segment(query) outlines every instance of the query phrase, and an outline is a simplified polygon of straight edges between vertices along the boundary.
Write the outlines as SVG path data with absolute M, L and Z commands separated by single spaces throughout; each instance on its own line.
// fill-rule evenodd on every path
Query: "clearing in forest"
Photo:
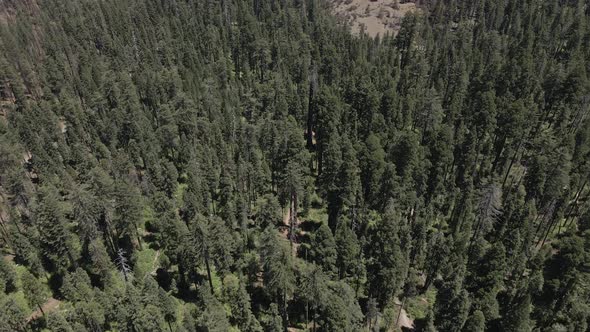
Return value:
M 358 34 L 364 30 L 370 37 L 382 36 L 388 33 L 396 35 L 400 28 L 402 19 L 407 13 L 419 10 L 414 2 L 409 2 L 401 3 L 397 0 L 331 0 L 333 7 L 332 12 L 345 23 L 350 25 L 353 33 Z

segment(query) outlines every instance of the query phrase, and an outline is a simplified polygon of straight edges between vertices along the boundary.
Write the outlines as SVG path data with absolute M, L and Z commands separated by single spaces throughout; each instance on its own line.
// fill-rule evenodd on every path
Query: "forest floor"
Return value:
M 364 30 L 370 37 L 382 36 L 388 33 L 395 34 L 399 31 L 403 17 L 410 12 L 415 12 L 419 10 L 414 2 L 399 3 L 399 0 L 331 0 L 333 7 L 332 11 L 334 15 L 350 26 L 353 33 L 358 34 Z
M 43 311 L 44 312 L 39 309 L 38 309 L 32 313 L 32 314 L 27 317 L 27 322 L 38 318 L 44 315 L 43 314 L 43 313 L 47 314 L 54 311 L 58 308 L 61 303 L 61 301 L 56 299 L 52 297 L 47 300 L 42 306 Z
M 290 209 L 286 209 L 286 213 L 283 217 L 283 227 L 281 227 L 280 232 L 281 236 L 286 239 L 289 240 L 289 224 L 291 216 L 290 215 Z M 293 242 L 292 251 L 293 256 L 296 256 L 297 254 L 298 249 L 300 245 L 298 242 L 296 236 Z M 301 221 L 298 217 L 295 222 L 295 230 L 302 234 L 304 233 L 304 231 L 300 229 Z
M 152 263 L 152 268 L 150 274 L 152 275 L 156 275 L 157 271 L 160 266 L 159 262 L 160 250 L 157 250 Z
M 399 319 L 397 328 L 398 327 L 403 327 L 412 329 L 414 324 L 413 320 L 409 317 L 405 309 L 401 309 L 401 313 Z
M 413 329 L 414 325 L 414 321 L 409 316 L 407 312 L 404 308 L 401 308 L 401 303 L 396 299 L 395 300 L 395 305 L 400 307 L 401 311 L 399 314 L 399 321 L 398 319 L 396 328 L 406 328 Z

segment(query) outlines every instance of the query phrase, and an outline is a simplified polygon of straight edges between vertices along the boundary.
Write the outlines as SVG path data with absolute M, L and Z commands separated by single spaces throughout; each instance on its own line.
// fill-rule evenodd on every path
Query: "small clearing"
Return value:
M 406 328 L 413 329 L 414 325 L 414 324 L 413 320 L 409 317 L 405 309 L 402 308 L 401 311 L 401 315 L 400 313 L 399 320 L 397 326 L 397 327 L 402 328 L 402 327 Z
M 283 218 L 283 226 L 279 230 L 281 237 L 286 238 L 284 239 L 289 240 L 290 218 L 291 218 L 290 213 L 290 209 L 287 209 L 287 210 Z M 292 252 L 293 256 L 296 256 L 300 243 L 297 242 L 297 236 L 295 236 L 292 247 Z M 304 234 L 305 232 L 304 231 L 300 229 L 301 220 L 298 217 L 295 221 L 295 232 L 300 234 Z
M 159 267 L 160 267 L 159 262 L 160 250 L 158 250 L 157 249 L 156 254 L 152 263 L 152 269 L 150 274 L 154 276 L 155 276 Z
M 38 309 L 32 313 L 32 314 L 27 317 L 27 322 L 34 320 L 43 316 L 43 313 L 47 314 L 54 311 L 58 309 L 58 308 L 61 303 L 61 301 L 54 298 L 49 298 L 42 306 L 43 312 L 40 309 Z
M 410 318 L 406 310 L 402 307 L 402 302 L 401 304 L 397 298 L 396 298 L 394 302 L 397 308 L 398 307 L 399 307 L 401 311 L 396 311 L 399 315 L 399 320 L 396 316 L 397 322 L 396 328 L 404 328 L 413 329 L 414 327 L 414 323 L 413 319 Z
M 372 38 L 378 35 L 383 36 L 388 33 L 396 35 L 400 28 L 403 17 L 410 12 L 420 11 L 414 2 L 409 2 L 401 3 L 397 0 L 331 0 L 333 14 L 346 24 L 350 25 L 351 29 L 354 34 L 359 34 L 363 31 Z

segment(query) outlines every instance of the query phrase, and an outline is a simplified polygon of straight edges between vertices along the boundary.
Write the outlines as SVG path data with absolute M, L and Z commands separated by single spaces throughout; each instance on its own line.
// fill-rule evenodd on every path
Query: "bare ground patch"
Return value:
M 333 6 L 332 11 L 343 23 L 350 25 L 353 33 L 359 34 L 363 31 L 373 38 L 380 34 L 382 36 L 388 33 L 395 35 L 399 31 L 403 17 L 410 12 L 420 10 L 414 2 L 401 3 L 397 0 L 331 0 Z

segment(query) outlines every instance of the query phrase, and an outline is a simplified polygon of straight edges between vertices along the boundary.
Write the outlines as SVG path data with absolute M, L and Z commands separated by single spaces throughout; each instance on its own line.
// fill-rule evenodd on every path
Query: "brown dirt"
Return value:
M 160 267 L 159 262 L 160 250 L 157 250 L 152 263 L 152 271 L 148 274 L 150 274 L 153 276 L 155 276 L 159 267 Z
M 291 209 L 286 209 L 286 212 L 283 218 L 283 226 L 279 230 L 280 235 L 284 238 L 284 239 L 289 240 L 288 234 L 289 232 L 290 210 Z M 297 237 L 296 235 L 294 242 L 293 240 L 292 252 L 293 256 L 296 256 L 297 254 L 298 249 L 300 245 L 297 241 Z M 298 217 L 296 221 L 295 220 L 297 230 L 296 233 L 300 234 L 304 234 L 306 233 L 299 228 L 301 221 Z
M 401 313 L 399 315 L 399 320 L 398 320 L 396 328 L 404 328 L 413 329 L 414 327 L 414 320 L 409 317 L 407 312 L 405 309 L 401 308 L 401 304 L 397 298 L 396 298 L 394 302 L 396 306 L 397 307 L 401 309 Z
M 399 328 L 405 327 L 406 328 L 413 329 L 414 325 L 413 320 L 409 318 L 409 317 L 405 309 L 401 309 L 401 314 L 399 318 L 398 324 L 397 324 Z
M 346 24 L 350 24 L 353 34 L 359 34 L 363 29 L 371 37 L 382 36 L 388 33 L 395 35 L 399 31 L 402 19 L 407 13 L 419 10 L 414 2 L 401 3 L 397 0 L 331 0 L 333 7 L 332 12 Z
M 58 308 L 61 303 L 62 302 L 54 298 L 49 298 L 46 303 L 42 305 L 42 308 L 45 314 L 47 314 L 54 311 L 58 309 Z M 27 322 L 34 320 L 42 316 L 44 314 L 38 309 L 32 313 L 27 319 Z

